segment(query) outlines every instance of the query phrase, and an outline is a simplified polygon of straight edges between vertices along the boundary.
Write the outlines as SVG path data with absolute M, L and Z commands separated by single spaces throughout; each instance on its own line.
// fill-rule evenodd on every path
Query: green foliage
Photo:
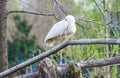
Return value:
M 91 21 L 79 20 L 75 21 L 79 24 L 76 24 L 77 28 L 77 31 L 74 37 L 73 37 L 74 39 L 93 38 L 105 38 L 105 24 L 104 26 L 105 20 L 102 13 L 104 11 L 103 3 L 101 2 L 104 0 L 96 0 L 97 4 L 98 3 L 97 7 L 94 1 L 95 0 L 75 0 L 78 1 L 77 3 L 73 0 L 71 0 L 72 4 L 70 9 L 68 9 L 70 14 L 74 15 L 75 17 L 84 16 L 83 20 L 84 19 L 88 19 Z M 12 42 L 8 41 L 8 50 L 9 62 L 12 63 L 13 63 L 20 58 L 28 59 L 32 54 L 35 49 L 36 51 L 37 47 L 35 42 L 36 38 L 34 36 L 30 36 L 31 28 L 32 30 L 32 25 L 29 25 L 27 20 L 23 19 L 22 20 L 20 16 L 14 16 L 14 19 L 17 31 L 15 35 L 13 36 L 13 40 Z M 78 45 L 70 46 L 63 50 L 63 58 L 65 62 L 68 62 L 72 60 L 76 63 L 77 62 L 92 60 L 101 59 L 107 58 L 106 57 L 105 45 L 93 44 L 95 45 Z M 120 28 L 119 30 L 120 22 L 120 1 L 116 0 L 105 0 L 108 2 L 106 6 L 107 6 L 106 10 L 107 9 L 109 20 L 107 21 L 111 23 L 109 25 L 109 23 L 107 24 L 108 28 L 107 27 L 108 32 L 107 33 L 109 38 L 119 38 L 120 36 Z M 90 70 L 91 78 L 94 78 L 99 76 L 97 75 L 103 76 L 105 73 L 105 67 L 99 67 L 95 68 L 90 68 Z M 109 58 L 111 57 L 118 56 L 119 54 L 120 49 L 120 45 L 108 45 L 109 49 Z M 120 77 L 118 69 L 120 68 L 117 66 L 110 66 L 110 76 L 113 78 L 118 78 Z M 60 57 L 59 56 L 60 54 L 58 53 L 56 54 L 51 56 L 51 58 L 55 59 L 54 62 L 56 63 Z M 52 4 L 48 4 L 46 5 L 48 12 L 51 8 Z M 62 1 L 66 4 L 69 2 L 64 0 Z M 102 10 L 102 12 L 98 9 L 98 6 Z M 53 20 L 53 24 L 55 21 L 56 20 Z M 114 2 L 118 1 L 117 2 L 117 3 Z M 117 8 L 116 6 L 117 4 Z M 118 29 L 117 27 L 118 25 Z M 119 53 L 116 53 L 117 52 Z
M 28 21 L 24 19 L 22 21 L 20 16 L 14 16 L 14 20 L 16 24 L 16 26 L 20 33 L 21 33 L 27 37 L 28 37 L 30 32 L 32 28 L 32 25 L 28 25 Z
M 74 15 L 76 17 L 81 17 L 82 15 L 83 19 L 91 20 L 90 21 L 80 20 L 78 20 L 76 21 L 77 31 L 74 36 L 73 39 L 79 39 L 90 38 L 88 39 L 95 38 L 105 38 L 105 34 L 108 34 L 108 38 L 119 38 L 120 34 L 120 30 L 119 28 L 120 24 L 120 20 L 119 16 L 120 14 L 119 10 L 120 4 L 119 6 L 120 2 L 117 0 L 118 1 L 117 6 L 117 10 L 116 7 L 116 0 L 115 1 L 109 0 L 111 1 L 105 0 L 109 2 L 107 4 L 106 2 L 107 9 L 106 7 L 107 11 L 108 22 L 110 22 L 111 23 L 106 26 L 108 26 L 107 31 L 109 31 L 105 33 L 105 28 L 106 30 L 105 23 L 104 25 L 105 21 L 103 13 L 104 9 L 103 5 L 102 0 L 95 0 L 97 3 L 97 7 L 94 1 L 94 0 L 76 0 L 77 2 L 77 3 L 73 0 L 72 0 L 72 4 L 70 9 L 68 9 L 70 14 Z M 102 59 L 106 58 L 106 45 L 96 44 L 92 44 L 94 45 L 75 45 L 70 46 L 63 50 L 64 55 L 63 58 L 66 61 L 64 62 L 68 62 L 72 60 L 76 63 L 76 62 L 87 61 L 91 60 Z M 106 71 L 105 67 L 99 67 L 95 68 L 90 68 L 90 70 L 89 74 L 91 74 L 91 78 L 95 78 L 100 77 L 102 78 L 106 73 Z M 120 49 L 119 50 L 120 45 L 108 45 L 109 54 L 109 58 L 116 56 L 118 56 Z M 119 77 L 118 67 L 116 66 L 110 66 L 110 76 L 113 78 L 117 78 Z M 59 54 L 58 52 L 55 56 L 55 58 L 59 59 Z M 101 12 L 98 8 L 98 6 L 103 11 Z M 68 2 L 64 1 L 65 4 Z M 69 59 L 67 58 L 68 56 L 69 58 Z M 117 27 L 118 25 L 118 29 Z M 118 73 L 118 77 L 117 75 Z
M 15 15 L 17 16 L 14 16 L 15 25 L 17 30 L 15 34 L 12 38 L 13 39 L 12 41 L 8 41 L 8 59 L 10 64 L 15 64 L 19 61 L 18 60 L 22 58 L 23 59 L 29 59 L 32 55 L 33 53 L 34 55 L 34 51 L 39 47 L 36 45 L 36 40 L 35 36 L 31 36 L 30 34 L 32 27 L 32 25 L 29 25 L 26 19 L 22 19 L 20 15 Z
M 79 24 L 76 24 L 77 28 L 77 31 L 74 37 L 73 37 L 74 39 L 93 38 L 105 38 L 105 28 L 106 28 L 104 24 L 105 23 L 105 19 L 102 17 L 104 17 L 102 13 L 98 8 L 99 7 L 103 12 L 104 10 L 104 9 L 103 5 L 102 0 L 96 0 L 96 1 L 98 5 L 97 7 L 94 1 L 95 0 L 76 0 L 77 2 L 77 3 L 73 0 L 72 3 L 71 8 L 69 12 L 76 17 L 82 16 L 84 18 L 82 19 L 87 19 L 91 21 L 79 20 L 75 21 Z M 64 56 L 68 56 L 70 57 L 76 62 L 87 61 L 89 60 L 102 59 L 106 58 L 106 50 L 105 45 L 94 44 L 92 45 L 78 45 L 72 46 L 67 48 L 67 50 L 65 49 L 64 51 L 66 55 Z M 107 5 L 107 15 L 109 19 L 107 20 L 111 23 L 106 26 L 108 26 L 107 30 L 108 38 L 119 38 L 120 34 L 120 28 L 119 30 L 120 22 L 119 16 L 120 14 L 119 10 L 120 5 L 117 4 L 120 4 L 120 1 L 116 0 L 115 1 L 111 0 L 110 1 L 106 0 L 104 1 L 108 1 Z M 108 45 L 109 51 L 109 58 L 116 56 L 118 56 L 120 49 L 119 50 L 120 45 Z M 90 72 L 90 73 L 92 77 L 90 78 L 94 78 L 97 75 L 96 72 L 102 75 L 104 75 L 105 71 L 105 70 L 106 69 L 100 70 L 105 67 L 96 68 L 92 68 Z M 117 66 L 111 66 L 110 69 L 111 69 L 110 72 L 111 78 L 118 78 L 118 76 L 116 76 L 118 73 Z M 117 3 L 114 2 L 118 1 L 117 2 Z M 104 73 L 100 73 L 103 72 L 104 72 Z M 118 29 L 117 27 L 118 25 Z M 65 57 L 64 59 L 66 59 Z
M 118 78 L 116 74 L 118 71 L 118 70 L 117 66 L 112 66 L 111 69 L 111 73 L 110 71 L 111 75 L 111 78 Z

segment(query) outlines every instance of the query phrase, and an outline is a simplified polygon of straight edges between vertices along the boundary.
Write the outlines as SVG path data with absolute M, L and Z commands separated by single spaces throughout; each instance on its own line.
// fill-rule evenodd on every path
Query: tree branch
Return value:
M 38 15 L 49 16 L 53 16 L 55 19 L 60 20 L 61 20 L 61 19 L 57 17 L 54 13 L 45 13 L 35 12 L 23 11 L 10 11 L 6 14 L 8 15 L 14 13 L 21 13 L 25 14 L 23 13 L 29 14 Z M 79 17 L 75 19 L 77 20 L 81 20 L 87 22 L 95 23 L 99 25 L 103 25 L 105 24 L 98 23 L 93 20 L 88 20 L 84 18 Z M 67 13 L 64 14 L 67 15 Z M 77 22 L 76 24 L 78 24 Z
M 51 16 L 55 16 L 55 14 L 51 13 L 44 13 L 34 12 L 22 11 L 11 11 L 6 14 L 8 15 L 14 13 L 24 13 L 31 14 L 38 15 Z
M 115 64 L 120 63 L 120 56 L 116 56 L 118 57 L 109 58 L 98 60 L 86 61 L 78 63 L 77 62 L 77 66 L 81 67 L 82 68 L 88 68 L 93 67 L 104 66 L 111 65 Z
M 14 13 L 23 13 L 36 15 L 38 15 L 49 16 L 53 16 L 55 19 L 60 20 L 54 13 L 46 13 L 34 12 L 22 11 L 10 11 L 6 14 L 8 15 Z
M 105 66 L 115 64 L 120 63 L 120 56 L 116 57 L 104 59 L 96 60 L 89 61 L 85 61 L 77 63 L 76 65 L 81 68 L 88 68 L 92 67 Z M 66 73 L 70 71 L 67 69 L 69 69 L 68 65 L 69 66 L 68 64 L 64 64 L 59 66 L 57 64 L 57 68 L 56 66 L 58 72 L 62 72 L 62 74 L 59 73 L 59 75 L 63 75 L 68 74 Z M 21 75 L 13 78 L 32 78 L 30 77 L 34 78 L 39 76 L 39 74 L 37 71 L 36 73 L 32 73 Z
M 68 45 L 74 45 L 89 44 L 120 44 L 120 39 L 80 39 L 78 40 L 68 40 L 64 41 L 60 44 L 54 47 L 49 50 L 44 52 L 41 54 L 26 61 L 11 68 L 5 71 L 0 73 L 0 78 L 2 78 L 14 72 L 27 66 L 31 64 L 41 60 L 46 57 L 55 53 L 58 53 L 56 52 L 64 48 Z M 112 65 L 113 63 L 117 63 L 120 62 L 120 56 L 119 58 L 118 56 L 117 60 L 118 58 L 119 60 L 116 61 L 116 57 L 115 59 L 114 57 L 115 61 L 111 61 Z M 91 63 L 87 62 L 82 64 L 85 65 L 87 64 L 85 63 L 89 63 L 91 66 Z M 111 63 L 107 63 L 106 65 L 110 64 Z M 98 62 L 97 64 L 99 64 Z
M 85 18 L 82 16 L 81 17 L 77 17 L 76 20 L 79 20 L 84 21 L 89 23 L 93 23 L 104 26 L 104 24 L 96 22 L 95 20 L 89 20 Z
M 82 39 L 74 40 L 70 40 L 66 43 L 69 45 L 73 45 L 84 44 L 120 44 L 120 39 L 115 39 L 107 38 L 104 38 L 100 39 Z

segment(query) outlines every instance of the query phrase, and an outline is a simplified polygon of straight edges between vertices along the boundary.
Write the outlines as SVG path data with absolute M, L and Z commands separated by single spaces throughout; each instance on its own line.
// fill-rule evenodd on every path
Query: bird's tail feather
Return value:
M 48 40 L 45 42 L 47 46 L 53 47 L 53 46 L 55 42 L 55 41 L 52 40 Z

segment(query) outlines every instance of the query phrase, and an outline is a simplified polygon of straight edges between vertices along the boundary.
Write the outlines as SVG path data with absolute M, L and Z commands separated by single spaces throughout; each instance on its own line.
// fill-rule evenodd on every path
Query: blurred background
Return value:
M 73 37 L 71 38 L 74 39 L 81 39 L 102 38 L 114 38 L 119 39 L 120 37 L 120 0 L 9 0 L 7 4 L 7 9 L 9 13 L 8 18 L 7 16 L 8 38 L 8 53 L 9 67 L 10 67 L 14 66 L 31 58 L 51 48 L 47 47 L 44 42 L 44 39 L 50 29 L 53 25 L 55 23 L 59 21 L 60 20 L 64 19 L 65 16 L 69 14 L 73 15 L 76 19 L 76 23 L 77 31 Z M 120 45 L 105 45 L 93 44 L 91 45 L 76 45 L 68 46 L 67 48 L 63 49 L 63 54 L 62 63 L 66 63 L 70 61 L 74 61 L 75 63 L 85 61 L 100 59 L 108 58 L 120 55 Z M 108 74 L 110 75 L 110 78 L 120 78 L 120 68 L 119 64 L 117 65 L 113 65 L 108 67 L 100 67 L 85 69 L 82 70 L 85 78 L 104 78 L 105 75 Z M 37 71 L 36 67 L 36 63 L 26 68 L 19 71 L 15 74 L 22 74 L 30 72 L 35 72 Z M 59 53 L 57 53 L 48 57 L 54 61 L 55 64 L 59 64 L 60 58 Z M 36 14 L 22 13 L 18 12 L 10 13 L 12 11 L 24 11 L 38 13 L 43 13 L 43 15 L 35 15 Z M 48 13 L 53 13 L 54 15 L 52 16 L 44 15 L 44 14 Z

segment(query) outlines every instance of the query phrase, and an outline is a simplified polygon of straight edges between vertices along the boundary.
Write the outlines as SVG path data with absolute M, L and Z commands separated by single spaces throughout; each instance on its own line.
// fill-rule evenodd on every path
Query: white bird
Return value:
M 66 19 L 64 19 L 53 25 L 53 26 L 49 32 L 48 33 L 44 41 L 48 46 L 53 46 L 56 41 L 59 41 L 69 39 L 76 31 L 75 21 L 75 17 L 71 15 L 68 15 L 64 18 Z

